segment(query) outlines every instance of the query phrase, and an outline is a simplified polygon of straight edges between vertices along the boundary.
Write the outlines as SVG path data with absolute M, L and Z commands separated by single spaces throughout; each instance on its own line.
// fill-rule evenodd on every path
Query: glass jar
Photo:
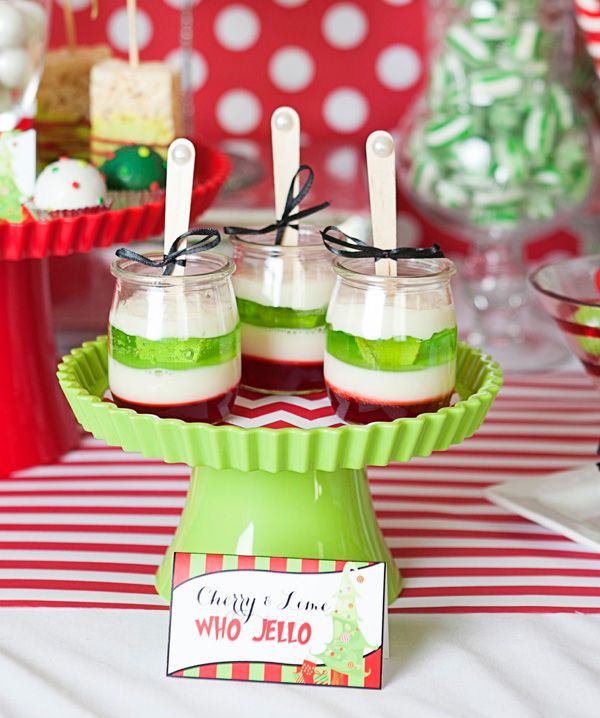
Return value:
M 363 424 L 375 421 L 388 421 L 434 411 L 449 405 L 455 386 L 457 335 L 456 321 L 450 281 L 455 272 L 454 264 L 446 259 L 406 259 L 397 261 L 397 276 L 377 276 L 373 259 L 337 259 L 334 266 L 337 278 L 327 315 L 327 330 L 324 372 L 328 394 L 338 416 L 347 422 Z
M 320 233 L 312 227 L 300 227 L 298 246 L 274 245 L 274 234 L 248 238 L 232 237 L 236 270 L 233 281 L 241 323 L 242 349 L 242 385 L 253 390 L 268 393 L 299 394 L 324 390 L 323 359 L 325 340 L 325 316 L 334 281 L 331 254 L 324 248 Z
M 405 118 L 400 133 L 399 176 L 405 194 L 436 224 L 449 234 L 469 240 L 471 250 L 461 274 L 473 315 L 467 341 L 487 351 L 506 369 L 525 371 L 555 364 L 564 359 L 564 349 L 545 328 L 543 319 L 529 303 L 522 246 L 531 239 L 571 220 L 588 196 L 594 182 L 593 144 L 589 123 L 564 77 L 568 62 L 564 50 L 565 0 L 430 0 L 428 6 L 433 50 L 425 93 Z
M 594 172 L 589 152 L 590 142 L 584 117 L 579 112 L 569 87 L 562 81 L 561 42 L 564 21 L 559 9 L 564 0 L 465 0 L 461 3 L 431 0 L 432 17 L 441 16 L 446 24 L 444 32 L 437 31 L 425 97 L 405 121 L 405 141 L 400 158 L 401 175 L 412 195 L 445 221 L 470 225 L 482 233 L 536 230 L 583 202 L 591 189 Z
M 217 254 L 206 253 L 187 257 L 183 276 L 163 276 L 161 268 L 150 268 L 129 259 L 119 259 L 113 262 L 112 269 L 116 284 L 109 320 L 109 386 L 115 403 L 119 406 L 167 418 L 218 423 L 229 414 L 237 394 L 241 373 L 239 320 L 231 280 L 235 265 L 226 258 Z M 163 254 L 148 254 L 149 259 L 160 260 Z
M 25 111 L 33 106 L 43 66 L 49 21 L 50 0 L 5 0 L 0 11 L 0 132 L 13 130 L 22 118 Z

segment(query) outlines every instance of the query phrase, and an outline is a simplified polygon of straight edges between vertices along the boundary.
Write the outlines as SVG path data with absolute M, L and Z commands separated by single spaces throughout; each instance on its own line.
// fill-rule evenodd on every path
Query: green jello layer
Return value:
M 221 336 L 206 338 L 190 338 L 186 339 L 168 338 L 157 340 L 151 340 L 138 336 L 128 334 L 110 325 L 110 355 L 118 362 L 129 367 L 143 369 L 157 368 L 177 371 L 222 364 L 236 357 L 240 351 L 240 330 L 238 325 L 229 333 Z
M 409 337 L 392 338 L 383 340 L 370 340 L 332 329 L 331 325 L 327 325 L 326 347 L 329 354 L 345 363 L 368 369 L 395 372 L 416 370 L 447 363 L 456 357 L 457 347 L 457 331 L 455 327 L 439 331 L 426 340 Z
M 590 306 L 581 306 L 574 316 L 574 321 L 579 324 L 597 329 L 600 329 L 600 306 L 596 307 Z M 600 338 L 583 336 L 575 336 L 576 340 L 584 352 L 592 356 L 600 356 Z
M 287 307 L 272 307 L 237 297 L 237 304 L 241 322 L 257 326 L 272 328 L 313 329 L 324 326 L 327 308 L 304 310 L 298 310 Z

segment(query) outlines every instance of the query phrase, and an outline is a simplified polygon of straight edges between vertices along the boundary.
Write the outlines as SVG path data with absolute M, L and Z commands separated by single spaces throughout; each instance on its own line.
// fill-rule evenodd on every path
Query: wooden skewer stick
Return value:
M 129 63 L 132 68 L 137 69 L 139 65 L 139 51 L 137 29 L 137 0 L 127 0 L 128 22 L 129 44 Z
M 382 131 L 375 131 L 367 138 L 366 149 L 373 236 L 373 242 L 375 246 L 386 249 L 391 249 L 397 247 L 396 186 L 395 148 L 393 138 L 389 133 Z M 397 276 L 397 266 L 394 260 L 382 259 L 376 262 L 376 274 L 382 276 Z
M 271 119 L 271 127 L 275 200 L 275 210 L 277 218 L 281 217 L 285 207 L 286 199 L 292 179 L 300 167 L 300 119 L 297 112 L 293 108 L 284 106 L 276 109 L 273 113 Z M 288 226 L 284 232 L 281 245 L 294 246 L 298 244 L 298 231 Z M 298 191 L 299 182 L 296 180 L 294 192 Z
M 77 45 L 76 29 L 75 25 L 73 9 L 71 0 L 63 0 L 63 14 L 68 47 L 71 52 L 75 52 Z
M 195 158 L 195 149 L 193 143 L 186 139 L 180 138 L 172 142 L 168 151 L 165 208 L 164 255 L 168 253 L 173 243 L 178 237 L 189 229 L 190 214 Z M 175 264 L 172 276 L 180 276 L 184 274 L 184 267 Z M 187 245 L 184 243 L 178 248 L 182 249 Z

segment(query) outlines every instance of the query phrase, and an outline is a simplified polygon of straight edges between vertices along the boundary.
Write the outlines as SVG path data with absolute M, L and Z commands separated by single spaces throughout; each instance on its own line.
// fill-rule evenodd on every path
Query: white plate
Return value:
M 491 487 L 484 492 L 487 498 L 498 505 L 514 512 L 562 534 L 575 541 L 600 551 L 600 470 L 596 463 L 579 468 L 534 479 L 513 481 Z

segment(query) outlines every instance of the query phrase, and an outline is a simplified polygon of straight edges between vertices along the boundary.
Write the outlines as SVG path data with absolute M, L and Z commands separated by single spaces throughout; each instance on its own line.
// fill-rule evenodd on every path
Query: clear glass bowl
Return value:
M 598 388 L 600 388 L 600 254 L 568 260 L 546 265 L 540 268 L 531 275 L 530 280 L 544 308 L 560 327 L 572 350 L 579 359 Z

